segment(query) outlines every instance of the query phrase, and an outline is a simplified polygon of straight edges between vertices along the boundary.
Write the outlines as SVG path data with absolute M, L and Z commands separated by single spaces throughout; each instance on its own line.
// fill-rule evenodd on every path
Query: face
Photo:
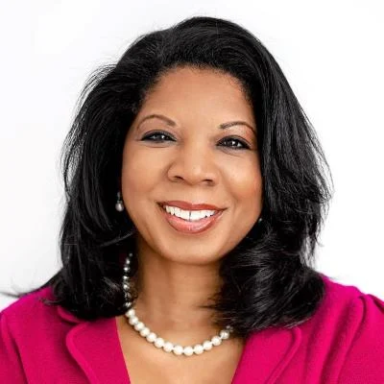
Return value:
M 123 201 L 127 212 L 137 229 L 137 244 L 139 254 L 145 252 L 180 263 L 201 265 L 217 262 L 240 242 L 260 217 L 262 206 L 262 179 L 260 169 L 255 119 L 251 105 L 246 99 L 239 82 L 230 75 L 215 72 L 209 69 L 195 69 L 184 67 L 168 72 L 150 92 L 127 134 L 124 145 L 121 183 Z M 177 200 L 188 204 L 179 206 L 185 211 L 199 209 L 192 221 L 185 220 L 190 213 L 167 208 L 173 212 L 168 215 L 160 202 L 172 207 L 178 205 Z M 212 217 L 199 219 L 200 210 L 216 211 Z M 213 205 L 213 207 L 189 207 L 188 203 Z M 184 218 L 178 218 L 171 214 L 184 214 Z M 231 122 L 244 122 L 236 124 L 221 125 Z M 208 215 L 214 212 L 204 212 Z

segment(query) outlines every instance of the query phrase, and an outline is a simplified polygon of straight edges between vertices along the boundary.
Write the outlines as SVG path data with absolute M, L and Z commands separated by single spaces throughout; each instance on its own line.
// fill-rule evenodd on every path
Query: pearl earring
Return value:
M 124 205 L 122 200 L 121 199 L 121 194 L 119 191 L 117 194 L 117 201 L 115 205 L 115 209 L 120 212 L 124 211 Z

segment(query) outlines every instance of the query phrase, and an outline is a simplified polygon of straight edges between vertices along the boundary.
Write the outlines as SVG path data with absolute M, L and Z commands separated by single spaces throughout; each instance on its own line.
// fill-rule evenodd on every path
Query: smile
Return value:
M 221 217 L 224 211 L 222 210 L 192 210 L 194 211 L 183 210 L 179 208 L 166 205 L 159 205 L 164 216 L 166 220 L 171 226 L 174 229 L 179 232 L 190 234 L 195 234 L 200 233 L 209 229 L 214 226 L 214 225 Z
M 219 211 L 213 210 L 194 210 L 192 211 L 180 209 L 181 208 L 165 205 L 163 207 L 166 211 L 168 213 L 175 216 L 188 221 L 197 221 L 203 219 L 203 218 L 212 216 L 218 212 Z

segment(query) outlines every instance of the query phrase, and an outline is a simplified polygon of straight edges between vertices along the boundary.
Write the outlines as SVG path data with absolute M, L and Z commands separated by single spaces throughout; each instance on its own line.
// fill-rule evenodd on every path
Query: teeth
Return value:
M 217 212 L 214 210 L 207 210 L 191 211 L 183 210 L 177 207 L 174 207 L 165 205 L 164 207 L 167 212 L 182 219 L 192 221 L 196 221 L 206 217 L 208 217 L 213 215 Z

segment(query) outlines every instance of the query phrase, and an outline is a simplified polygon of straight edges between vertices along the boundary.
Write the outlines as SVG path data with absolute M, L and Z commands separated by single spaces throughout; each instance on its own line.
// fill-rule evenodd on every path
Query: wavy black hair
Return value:
M 79 318 L 90 320 L 102 317 L 113 317 L 125 313 L 122 283 L 122 263 L 127 252 L 131 251 L 135 254 L 135 227 L 127 213 L 121 214 L 115 211 L 116 192 L 120 189 L 123 145 L 128 129 L 141 107 L 146 95 L 165 73 L 176 68 L 189 67 L 219 71 L 232 75 L 239 80 L 253 108 L 256 119 L 263 187 L 262 222 L 256 224 L 235 248 L 223 256 L 219 272 L 223 282 L 221 290 L 214 295 L 212 304 L 204 306 L 215 310 L 215 325 L 233 325 L 235 336 L 246 337 L 252 332 L 275 326 L 292 327 L 305 321 L 314 313 L 325 293 L 325 288 L 321 273 L 316 271 L 313 263 L 318 237 L 332 194 L 330 183 L 332 179 L 327 162 L 314 130 L 277 62 L 261 42 L 245 28 L 231 21 L 207 16 L 194 16 L 167 28 L 139 36 L 128 48 L 116 64 L 102 66 L 91 74 L 79 98 L 73 123 L 63 145 L 62 154 L 66 200 L 66 208 L 60 232 L 61 269 L 43 285 L 31 291 L 10 296 L 19 297 L 48 286 L 52 288 L 55 299 L 46 304 L 61 305 Z M 131 273 L 135 277 L 139 266 L 139 260 L 134 258 Z

